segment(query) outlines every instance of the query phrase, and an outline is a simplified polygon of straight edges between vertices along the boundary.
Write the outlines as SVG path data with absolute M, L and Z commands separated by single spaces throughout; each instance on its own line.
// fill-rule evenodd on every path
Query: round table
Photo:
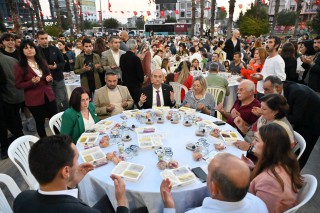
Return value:
M 156 213 L 163 211 L 163 205 L 160 193 L 160 185 L 162 180 L 160 174 L 162 171 L 157 168 L 158 159 L 154 150 L 140 150 L 138 155 L 127 161 L 145 166 L 145 170 L 137 182 L 132 182 L 126 181 L 126 194 L 129 205 L 129 209 L 133 209 L 144 206 L 148 208 L 149 212 Z M 159 124 L 155 123 L 151 126 L 156 126 L 157 132 L 165 132 L 165 138 L 163 141 L 163 147 L 171 147 L 173 152 L 173 159 L 178 161 L 180 166 L 187 166 L 191 168 L 207 165 L 207 162 L 201 159 L 200 161 L 194 161 L 192 157 L 192 152 L 186 149 L 185 145 L 190 142 L 196 143 L 199 138 L 195 134 L 198 127 L 195 123 L 190 127 L 183 126 L 181 120 L 179 124 L 172 124 L 167 119 L 164 124 Z M 113 182 L 110 178 L 111 171 L 115 166 L 111 161 L 108 164 L 97 168 L 86 175 L 83 180 L 79 183 L 80 197 L 83 201 L 91 206 L 95 204 L 104 194 L 108 195 L 114 207 L 118 206 L 117 205 L 114 192 Z M 195 182 L 189 185 L 174 188 L 172 192 L 175 202 L 175 207 L 177 212 L 183 212 L 188 208 L 196 207 L 201 205 L 203 200 L 207 196 L 207 190 L 206 183 L 202 183 L 197 179 Z M 141 124 L 134 118 L 123 120 L 123 114 L 119 114 L 107 119 L 121 124 L 125 120 L 128 126 L 135 125 L 138 127 L 148 126 L 145 124 Z M 228 152 L 240 157 L 243 152 L 232 145 L 227 147 L 223 152 Z M 210 145 L 209 150 L 214 150 L 213 144 L 220 140 L 208 135 L 204 137 Z M 131 132 L 132 141 L 125 143 L 125 148 L 133 144 L 138 145 L 137 140 L 136 132 Z M 205 121 L 217 121 L 217 118 L 199 113 L 198 114 Z M 117 145 L 113 145 L 102 149 L 104 153 L 115 151 L 117 150 Z M 219 127 L 222 130 L 229 130 L 237 132 L 236 129 L 227 124 Z M 85 150 L 81 145 L 77 144 L 78 151 Z M 83 159 L 79 158 L 79 163 L 83 163 Z M 238 132 L 237 135 L 242 138 Z

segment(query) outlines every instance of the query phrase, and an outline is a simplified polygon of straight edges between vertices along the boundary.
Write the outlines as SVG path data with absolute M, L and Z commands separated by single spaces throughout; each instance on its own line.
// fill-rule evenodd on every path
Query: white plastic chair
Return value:
M 49 121 L 49 126 L 54 136 L 55 134 L 56 136 L 56 133 L 54 129 L 55 126 L 56 128 L 59 132 L 60 133 L 61 128 L 62 116 L 63 112 L 60 112 L 58 113 L 52 117 Z
M 5 184 L 12 195 L 14 199 L 15 198 L 18 197 L 17 196 L 21 191 L 13 179 L 9 176 L 5 174 L 0 174 L 0 182 Z M 0 188 L 0 212 L 8 213 L 12 213 L 13 212 L 2 190 Z
M 222 102 L 223 102 L 225 97 L 226 91 L 226 89 L 221 87 L 208 87 L 207 90 L 207 92 L 211 93 L 215 101 L 216 106 L 217 105 L 219 104 L 218 101 L 220 94 L 222 95 Z M 223 118 L 221 113 L 217 111 L 217 118 L 221 120 L 223 119 L 221 118 Z
M 297 141 L 298 142 L 296 146 L 294 147 L 293 151 L 295 152 L 299 149 L 300 149 L 299 156 L 298 154 L 297 159 L 299 159 L 305 150 L 306 148 L 306 142 L 305 140 L 298 132 L 294 131 L 294 137 Z
M 182 88 L 185 92 L 185 95 L 188 91 L 188 88 L 185 86 L 177 82 L 172 82 L 168 83 L 172 86 L 174 93 L 174 98 L 176 102 L 176 106 L 179 107 L 181 104 L 181 92 Z
M 283 213 L 294 213 L 301 207 L 307 203 L 313 196 L 317 188 L 317 180 L 314 176 L 309 174 L 302 175 L 304 178 L 304 183 L 298 194 L 297 205 L 286 211 Z
M 30 189 L 34 190 L 38 189 L 39 185 L 38 183 L 32 174 L 29 168 L 28 157 L 30 149 L 30 141 L 31 143 L 35 143 L 40 139 L 32 135 L 26 135 L 18 138 L 14 141 L 11 144 L 8 149 L 8 156 L 18 169 L 29 186 Z

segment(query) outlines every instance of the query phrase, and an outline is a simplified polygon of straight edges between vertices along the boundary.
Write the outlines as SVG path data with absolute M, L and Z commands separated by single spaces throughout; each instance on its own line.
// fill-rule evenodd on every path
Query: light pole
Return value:
M 100 5 L 99 18 L 101 26 L 101 33 L 103 33 L 103 28 L 102 15 L 102 11 L 101 0 L 100 1 Z

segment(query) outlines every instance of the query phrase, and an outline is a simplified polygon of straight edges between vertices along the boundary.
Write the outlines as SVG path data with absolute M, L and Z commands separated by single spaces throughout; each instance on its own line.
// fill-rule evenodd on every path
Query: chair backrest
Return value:
M 35 143 L 40 139 L 36 137 L 31 135 L 26 135 L 18 138 L 14 141 L 11 144 L 8 149 L 8 156 L 18 169 L 29 186 L 30 189 L 34 190 L 38 189 L 39 184 L 38 183 L 32 174 L 29 168 L 28 157 L 30 149 L 30 141 L 31 143 Z
M 306 204 L 313 196 L 317 188 L 317 179 L 312 175 L 306 174 L 301 176 L 305 177 L 304 178 L 304 182 L 303 185 L 298 194 L 298 196 L 297 205 L 286 211 L 283 213 L 292 213 L 296 212 L 299 208 Z
M 9 176 L 5 174 L 0 174 L 0 182 L 5 184 L 12 195 L 14 199 L 16 197 L 21 191 L 13 179 Z M 2 190 L 0 188 L 0 212 L 11 213 L 13 212 Z
M 213 97 L 215 101 L 216 106 L 217 105 L 221 102 L 223 102 L 225 97 L 226 91 L 226 89 L 221 87 L 208 87 L 207 89 L 207 93 L 208 91 Z M 222 119 L 222 115 L 221 113 L 217 111 L 217 118 Z
M 298 132 L 294 131 L 294 137 L 297 141 L 297 145 L 294 147 L 293 151 L 295 152 L 299 149 L 300 149 L 299 154 L 297 157 L 297 159 L 299 159 L 305 150 L 306 148 L 306 142 L 305 140 Z
M 185 94 L 188 92 L 188 88 L 185 86 L 177 82 L 172 82 L 168 83 L 172 86 L 174 93 L 174 97 L 176 102 L 176 106 L 180 106 L 181 104 L 181 92 L 182 88 L 185 92 Z
M 63 112 L 60 112 L 58 113 L 52 117 L 49 121 L 49 126 L 53 134 L 54 135 L 59 134 L 61 129 L 62 116 Z M 55 130 L 55 127 L 59 132 L 58 134 Z

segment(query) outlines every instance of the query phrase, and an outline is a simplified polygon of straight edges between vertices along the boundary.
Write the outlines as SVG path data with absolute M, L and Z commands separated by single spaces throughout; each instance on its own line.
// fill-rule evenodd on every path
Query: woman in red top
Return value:
M 190 90 L 192 86 L 193 81 L 193 77 L 190 73 L 190 71 L 191 63 L 188 61 L 184 61 L 180 63 L 182 63 L 182 66 L 179 65 L 179 67 L 182 67 L 180 72 L 176 73 L 175 76 L 174 80 L 179 83 L 182 84 L 188 88 L 188 90 Z M 183 89 L 181 92 L 181 101 L 183 101 L 185 96 L 185 93 Z
M 247 66 L 247 70 L 243 65 L 244 64 L 239 65 L 242 67 L 241 71 L 241 75 L 250 80 L 254 82 L 256 89 L 257 84 L 257 80 L 251 77 L 253 76 L 257 73 L 261 72 L 262 69 L 265 61 L 267 57 L 267 53 L 265 49 L 265 48 L 260 47 L 255 50 L 254 57 Z M 257 92 L 255 88 L 255 90 L 255 95 Z
M 46 137 L 45 124 L 45 118 L 50 118 L 57 113 L 57 108 L 55 100 L 55 95 L 51 85 L 50 85 L 53 79 L 51 75 L 50 71 L 47 65 L 40 55 L 33 41 L 29 40 L 23 40 L 20 46 L 20 50 L 21 56 L 19 63 L 16 64 L 14 68 L 15 70 L 15 75 L 16 87 L 19 89 L 24 89 L 25 104 L 30 110 L 35 120 L 38 134 L 41 138 Z

